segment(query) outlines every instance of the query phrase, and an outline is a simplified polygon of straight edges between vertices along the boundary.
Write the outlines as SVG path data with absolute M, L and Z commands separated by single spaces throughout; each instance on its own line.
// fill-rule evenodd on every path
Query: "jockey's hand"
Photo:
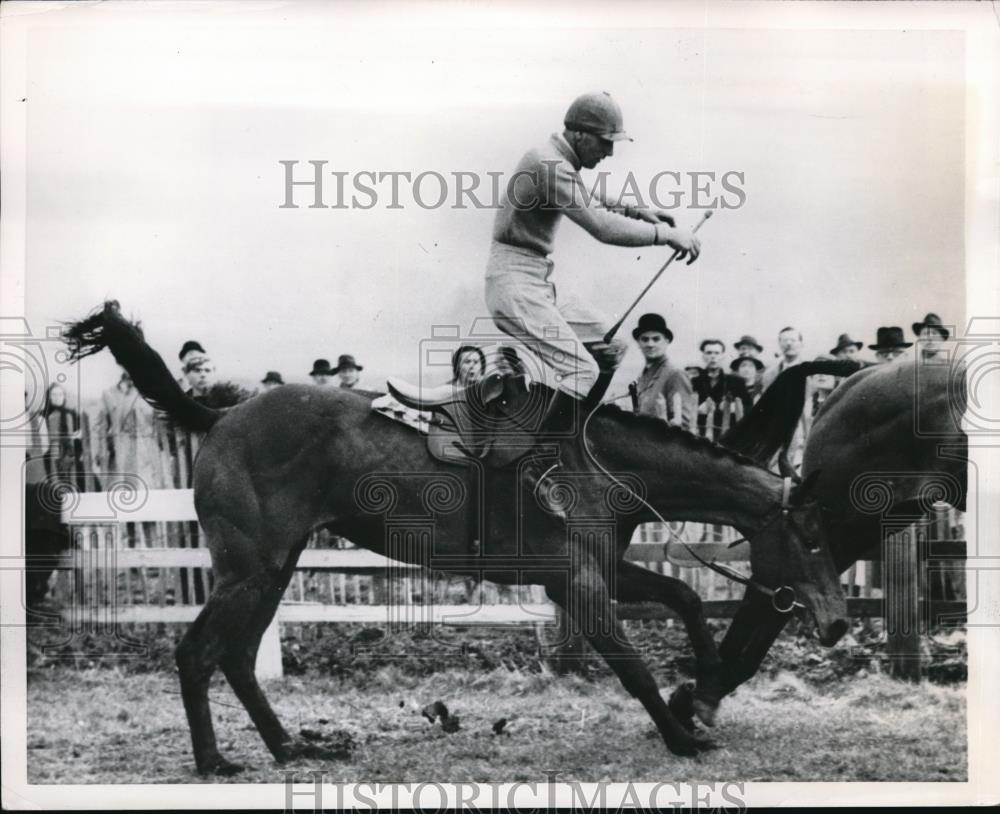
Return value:
M 688 265 L 694 262 L 700 254 L 700 241 L 694 233 L 689 230 L 668 227 L 658 225 L 656 231 L 656 245 L 667 245 L 678 252 L 678 259 L 683 260 L 687 258 Z
M 655 224 L 660 223 L 665 223 L 671 227 L 675 227 L 676 223 L 673 215 L 665 210 L 657 209 L 642 208 L 638 210 L 638 215 L 639 219 Z

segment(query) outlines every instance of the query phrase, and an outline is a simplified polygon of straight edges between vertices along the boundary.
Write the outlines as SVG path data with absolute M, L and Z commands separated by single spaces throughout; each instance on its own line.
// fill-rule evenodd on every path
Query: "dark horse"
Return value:
M 273 712 L 254 676 L 255 655 L 312 529 L 323 526 L 371 550 L 399 560 L 507 584 L 538 584 L 574 619 L 629 692 L 645 706 L 671 752 L 691 756 L 707 744 L 675 720 L 650 673 L 618 622 L 612 600 L 661 602 L 679 612 L 690 635 L 697 662 L 696 713 L 710 719 L 719 699 L 719 658 L 696 594 L 682 582 L 622 560 L 636 525 L 656 519 L 649 504 L 671 519 L 728 524 L 751 540 L 751 565 L 756 582 L 773 590 L 788 585 L 816 618 L 822 639 L 831 645 L 846 631 L 846 604 L 806 485 L 789 490 L 789 482 L 737 454 L 653 420 L 605 407 L 596 411 L 588 425 L 589 452 L 573 437 L 561 442 L 566 521 L 543 512 L 525 486 L 516 464 L 498 470 L 445 464 L 429 455 L 423 436 L 372 411 L 370 399 L 347 390 L 288 385 L 224 411 L 209 409 L 184 395 L 157 354 L 144 343 L 141 332 L 108 303 L 103 310 L 69 328 L 66 335 L 76 358 L 108 346 L 145 398 L 191 430 L 206 433 L 194 470 L 195 507 L 208 539 L 216 581 L 211 597 L 178 646 L 176 656 L 197 767 L 201 773 L 229 774 L 240 770 L 218 752 L 208 701 L 210 676 L 220 667 L 276 760 L 327 756 L 314 744 L 290 737 Z M 504 384 L 504 397 L 493 402 L 513 416 L 530 391 Z M 592 464 L 591 454 L 616 477 L 614 482 Z
M 942 500 L 964 511 L 967 491 L 968 441 L 960 425 L 966 406 L 965 372 L 963 366 L 911 360 L 860 368 L 841 383 L 824 402 L 813 423 L 804 452 L 802 471 L 804 478 L 822 469 L 823 477 L 810 495 L 821 505 L 824 531 L 840 573 L 860 559 L 880 558 L 885 524 L 904 525 L 925 515 L 935 501 Z M 843 374 L 845 362 L 809 362 L 783 373 L 750 414 L 724 437 L 722 442 L 766 463 L 788 443 L 802 408 L 806 376 L 813 373 Z M 727 694 L 753 676 L 788 619 L 748 592 L 719 649 L 724 661 L 724 686 Z M 670 706 L 683 722 L 693 725 L 690 689 L 681 687 L 672 697 Z

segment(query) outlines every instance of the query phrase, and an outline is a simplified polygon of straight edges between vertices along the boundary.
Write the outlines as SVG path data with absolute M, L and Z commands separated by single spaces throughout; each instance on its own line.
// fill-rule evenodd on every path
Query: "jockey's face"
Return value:
M 643 354 L 647 361 L 656 361 L 665 357 L 669 346 L 670 342 L 665 335 L 658 331 L 648 331 L 639 335 L 637 341 Z
M 569 140 L 583 167 L 591 170 L 602 160 L 613 155 L 614 149 L 614 142 L 602 138 L 594 134 L 571 131 L 572 136 Z

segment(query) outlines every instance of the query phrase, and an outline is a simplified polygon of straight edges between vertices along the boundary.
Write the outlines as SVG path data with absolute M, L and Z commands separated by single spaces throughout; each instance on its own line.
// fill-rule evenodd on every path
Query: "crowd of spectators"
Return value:
M 641 316 L 632 334 L 647 363 L 638 379 L 630 386 L 633 408 L 637 413 L 654 416 L 699 434 L 716 438 L 746 413 L 781 373 L 803 362 L 803 333 L 794 326 L 783 327 L 777 334 L 778 352 L 775 363 L 767 366 L 762 359 L 763 347 L 752 335 L 744 335 L 734 343 L 735 355 L 728 364 L 730 373 L 725 372 L 726 343 L 722 339 L 706 338 L 700 341 L 701 364 L 684 366 L 685 378 L 669 359 L 669 352 L 675 338 L 662 315 L 649 313 Z M 793 463 L 797 463 L 813 416 L 840 380 L 830 375 L 813 375 L 807 381 L 807 405 L 791 445 Z M 950 331 L 937 314 L 930 313 L 911 326 L 923 361 L 946 357 Z M 891 363 L 905 357 L 915 342 L 906 340 L 903 329 L 897 326 L 880 326 L 875 332 L 875 341 L 867 346 L 877 364 Z M 861 354 L 864 343 L 843 332 L 828 352 L 816 359 L 864 360 Z M 684 407 L 695 400 L 692 394 L 697 398 L 696 419 L 692 421 Z
M 784 326 L 776 335 L 778 351 L 772 363 L 764 361 L 764 346 L 752 335 L 744 334 L 732 344 L 732 352 L 722 338 L 710 337 L 697 340 L 700 361 L 681 367 L 671 359 L 676 338 L 662 315 L 648 312 L 639 319 L 631 334 L 645 360 L 643 370 L 629 388 L 634 411 L 715 438 L 749 411 L 780 373 L 803 362 L 803 333 L 794 326 Z M 155 488 L 167 487 L 156 430 L 157 415 L 136 390 L 128 374 L 123 372 L 118 382 L 102 393 L 91 436 L 95 443 L 88 463 L 95 473 L 138 472 Z M 67 402 L 67 395 L 61 384 L 54 384 L 46 391 L 43 408 L 32 415 L 33 443 L 28 456 L 33 477 L 63 478 L 84 489 L 80 474 L 85 468 L 81 448 L 81 414 Z M 179 385 L 194 399 L 211 407 L 227 407 L 285 384 L 281 372 L 268 370 L 253 392 L 217 377 L 214 363 L 200 340 L 187 340 L 179 350 Z M 472 344 L 463 344 L 451 354 L 451 384 L 457 388 L 469 386 L 489 372 L 525 374 L 527 367 L 515 348 L 506 344 L 487 351 Z M 362 366 L 351 353 L 340 354 L 334 367 L 326 358 L 317 358 L 308 374 L 315 386 L 361 389 Z M 930 313 L 911 326 L 922 360 L 945 356 L 951 332 L 937 314 Z M 875 363 L 886 364 L 905 357 L 914 345 L 899 326 L 879 326 L 868 348 Z M 831 376 L 811 376 L 808 384 L 807 407 L 792 447 L 801 446 L 813 415 L 839 381 Z M 865 344 L 844 332 L 821 359 L 863 359 Z M 685 338 L 684 348 L 696 343 Z

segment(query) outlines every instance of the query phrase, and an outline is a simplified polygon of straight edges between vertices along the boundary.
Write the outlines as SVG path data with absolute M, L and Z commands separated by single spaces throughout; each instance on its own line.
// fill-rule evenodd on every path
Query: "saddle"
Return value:
M 446 463 L 466 464 L 472 459 L 480 461 L 490 468 L 503 467 L 521 458 L 535 446 L 536 439 L 530 419 L 524 420 L 525 406 L 531 402 L 525 377 L 493 374 L 465 389 L 448 385 L 434 388 L 422 388 L 399 379 L 388 379 L 387 385 L 390 395 L 405 407 L 430 415 L 427 425 L 428 449 L 433 457 Z

